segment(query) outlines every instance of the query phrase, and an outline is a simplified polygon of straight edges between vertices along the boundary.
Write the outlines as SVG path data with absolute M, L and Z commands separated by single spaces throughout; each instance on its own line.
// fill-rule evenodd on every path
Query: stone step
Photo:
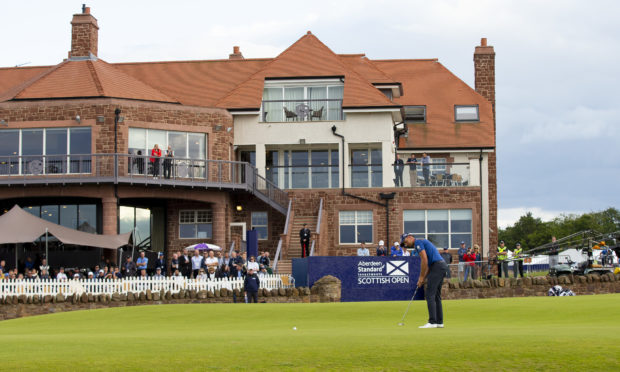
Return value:
M 289 259 L 285 259 L 283 260 L 279 260 L 277 270 L 278 274 L 292 274 L 292 261 Z

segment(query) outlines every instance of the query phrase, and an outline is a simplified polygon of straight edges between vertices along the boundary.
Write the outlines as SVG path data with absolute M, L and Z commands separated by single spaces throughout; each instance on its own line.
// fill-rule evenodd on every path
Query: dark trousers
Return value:
M 429 186 L 430 184 L 430 169 L 426 168 L 423 168 L 423 175 L 425 182 L 425 186 Z
M 443 260 L 434 262 L 429 268 L 425 293 L 429 315 L 428 323 L 433 324 L 443 324 L 443 314 L 441 296 L 441 287 L 449 269 L 447 264 Z
M 170 159 L 164 159 L 163 165 L 164 171 L 164 178 L 169 179 L 171 174 L 172 160 Z
M 519 273 L 521 278 L 523 278 L 524 277 L 523 272 L 523 261 L 519 260 L 515 261 L 514 260 L 513 273 L 515 278 L 517 278 L 517 273 Z
M 395 174 L 395 186 L 398 187 L 402 187 L 403 185 L 403 171 L 396 171 Z
M 152 173 L 154 177 L 157 177 L 159 174 L 160 160 L 159 158 L 155 158 L 153 163 L 152 166 Z
M 258 293 L 256 292 L 248 291 L 247 293 L 248 299 L 248 303 L 253 303 L 251 302 L 258 303 Z
M 302 258 L 310 256 L 309 255 L 309 241 L 301 241 L 301 252 Z

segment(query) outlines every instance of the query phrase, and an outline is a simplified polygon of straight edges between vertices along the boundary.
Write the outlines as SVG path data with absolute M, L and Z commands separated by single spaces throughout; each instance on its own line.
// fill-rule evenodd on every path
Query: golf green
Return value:
M 204 304 L 141 306 L 61 313 L 0 322 L 0 365 L 2 370 L 197 370 L 216 369 L 291 370 L 549 370 L 620 370 L 620 295 L 600 295 L 596 296 L 519 298 L 444 301 L 445 329 L 418 329 L 426 320 L 426 303 L 417 301 L 412 304 L 403 326 L 398 326 L 408 302 L 337 303 L 321 304 Z

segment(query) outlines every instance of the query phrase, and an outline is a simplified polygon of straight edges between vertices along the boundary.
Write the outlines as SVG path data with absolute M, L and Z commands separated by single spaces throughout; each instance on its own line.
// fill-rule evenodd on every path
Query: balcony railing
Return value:
M 68 155 L 0 156 L 0 185 L 55 184 L 109 183 L 148 184 L 226 189 L 244 189 L 252 193 L 278 210 L 285 214 L 288 203 L 288 194 L 260 175 L 251 164 L 243 162 L 185 158 L 152 158 L 148 156 L 121 154 L 82 154 L 78 155 Z
M 262 113 L 261 122 L 286 122 L 339 120 L 343 120 L 342 99 L 309 99 L 305 100 L 264 100 L 262 103 Z

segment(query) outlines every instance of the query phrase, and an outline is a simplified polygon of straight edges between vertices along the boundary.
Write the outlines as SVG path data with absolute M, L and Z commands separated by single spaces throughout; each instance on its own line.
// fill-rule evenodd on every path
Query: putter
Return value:
M 411 304 L 415 297 L 417 293 L 419 287 L 416 287 L 416 288 L 412 297 L 401 320 L 398 324 L 398 326 L 404 326 L 404 320 L 407 314 Z

